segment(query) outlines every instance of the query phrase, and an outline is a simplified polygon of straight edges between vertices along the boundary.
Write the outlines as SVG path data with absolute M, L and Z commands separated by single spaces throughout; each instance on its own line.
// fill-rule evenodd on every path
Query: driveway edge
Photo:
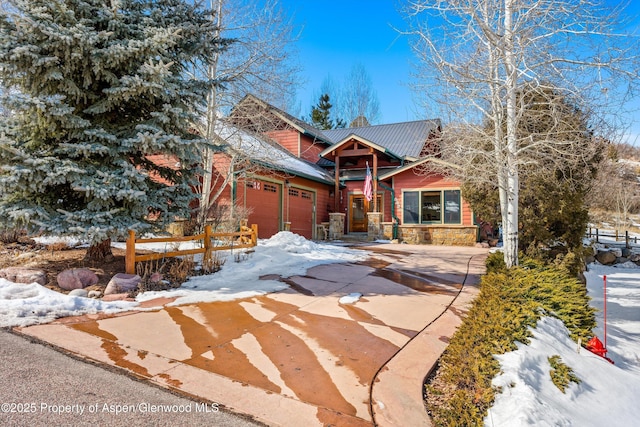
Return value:
M 424 405 L 423 394 L 424 379 L 431 373 L 448 344 L 450 338 L 461 324 L 473 301 L 478 294 L 480 277 L 484 272 L 486 255 L 476 255 L 469 258 L 467 273 L 460 293 L 436 320 L 431 323 L 409 342 L 381 368 L 372 384 L 371 399 L 372 416 L 376 427 L 406 425 L 431 427 L 432 423 Z

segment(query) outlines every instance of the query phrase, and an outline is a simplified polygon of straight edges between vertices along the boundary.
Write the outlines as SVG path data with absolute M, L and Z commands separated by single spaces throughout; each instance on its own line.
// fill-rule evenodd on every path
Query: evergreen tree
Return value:
M 570 250 L 580 246 L 588 220 L 588 210 L 586 204 L 586 196 L 596 176 L 597 166 L 603 151 L 603 146 L 589 131 L 586 114 L 576 108 L 556 90 L 526 85 L 518 93 L 517 104 L 522 116 L 517 132 L 519 146 L 531 149 L 531 162 L 520 169 L 521 176 L 519 204 L 520 220 L 519 250 L 535 249 L 540 245 L 550 247 L 562 243 Z M 497 225 L 501 220 L 498 188 L 492 183 L 476 183 L 469 181 L 463 185 L 463 193 L 479 218 Z M 549 142 L 567 147 L 562 155 L 541 148 Z
M 156 229 L 180 216 L 189 216 L 188 206 L 193 197 L 190 186 L 197 170 L 200 139 L 188 130 L 197 105 L 203 102 L 208 84 L 184 78 L 185 65 L 192 61 L 205 61 L 226 42 L 214 38 L 212 15 L 186 0 L 8 0 L 10 6 L 0 12 L 0 79 L 6 89 L 3 104 L 11 114 L 0 118 L 0 217 L 46 234 L 82 236 L 92 244 L 86 256 L 93 259 L 109 255 L 110 239 L 124 236 L 129 228 L 141 232 Z M 157 162 L 158 154 L 165 161 Z
M 330 102 L 329 94 L 324 94 L 320 96 L 318 104 L 313 107 L 310 116 L 312 126 L 313 124 L 317 129 L 326 130 L 336 128 L 345 128 L 345 123 L 341 119 L 337 119 L 335 123 L 331 117 L 331 109 L 333 106 Z

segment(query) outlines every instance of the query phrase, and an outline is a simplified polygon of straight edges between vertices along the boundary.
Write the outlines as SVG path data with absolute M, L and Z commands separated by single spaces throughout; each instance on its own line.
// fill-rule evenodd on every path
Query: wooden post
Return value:
M 251 234 L 252 245 L 255 246 L 257 245 L 258 231 L 258 225 L 256 224 L 252 224 L 251 227 L 253 233 Z
M 125 265 L 125 269 L 127 274 L 135 274 L 135 231 L 129 229 L 128 233 L 128 237 L 126 242 Z
M 206 225 L 204 229 L 204 250 L 205 248 L 204 259 L 207 260 L 211 255 L 211 242 L 212 232 L 211 225 Z
M 339 201 L 339 193 L 340 189 L 339 178 L 339 163 L 340 159 L 338 154 L 336 153 L 334 158 L 335 166 L 334 181 L 335 179 L 334 194 L 334 212 L 340 212 Z
M 373 189 L 373 212 L 379 212 L 379 207 L 377 203 L 377 195 L 378 187 L 377 182 L 378 170 L 378 161 L 377 154 L 375 151 L 373 154 Z
M 630 244 L 629 233 L 627 229 L 625 232 L 625 247 L 628 249 L 630 249 Z

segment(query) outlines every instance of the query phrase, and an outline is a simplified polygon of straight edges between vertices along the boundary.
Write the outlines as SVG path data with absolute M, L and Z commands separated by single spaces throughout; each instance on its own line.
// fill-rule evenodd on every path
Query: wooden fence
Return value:
M 616 229 L 614 234 L 607 234 L 603 233 L 597 228 L 593 229 L 589 227 L 586 234 L 587 238 L 595 237 L 595 242 L 600 244 L 599 239 L 601 237 L 610 237 L 615 238 L 615 241 L 624 240 L 626 248 L 631 248 L 630 243 L 633 241 L 637 245 L 637 237 L 630 237 L 628 231 L 625 231 L 624 236 L 621 236 L 619 232 Z
M 257 245 L 258 228 L 257 224 L 252 224 L 251 227 L 242 226 L 239 232 L 223 232 L 213 233 L 209 225 L 205 227 L 204 233 L 192 236 L 140 239 L 136 239 L 134 231 L 130 230 L 126 245 L 125 266 L 127 274 L 135 274 L 135 266 L 136 262 L 161 259 L 169 257 L 176 257 L 203 253 L 208 257 L 212 251 L 227 250 L 253 247 Z M 203 243 L 202 248 L 184 250 L 177 250 L 169 252 L 161 252 L 138 255 L 136 255 L 136 244 L 149 243 L 173 243 L 191 241 L 197 241 L 202 239 Z M 212 245 L 212 239 L 223 239 L 228 238 L 231 243 L 223 245 Z

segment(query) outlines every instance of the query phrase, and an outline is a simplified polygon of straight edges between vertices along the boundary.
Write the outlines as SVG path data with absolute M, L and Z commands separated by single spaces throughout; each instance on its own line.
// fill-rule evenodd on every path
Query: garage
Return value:
M 301 188 L 292 187 L 288 189 L 288 200 L 289 208 L 288 217 L 291 224 L 290 230 L 294 233 L 301 235 L 308 239 L 313 239 L 313 228 L 315 212 L 314 206 L 315 204 L 315 193 Z
M 258 238 L 269 238 L 277 233 L 281 230 L 280 226 L 282 221 L 281 211 L 281 184 L 258 180 L 246 181 L 245 189 L 245 207 L 253 209 L 248 219 L 248 224 L 258 224 Z

